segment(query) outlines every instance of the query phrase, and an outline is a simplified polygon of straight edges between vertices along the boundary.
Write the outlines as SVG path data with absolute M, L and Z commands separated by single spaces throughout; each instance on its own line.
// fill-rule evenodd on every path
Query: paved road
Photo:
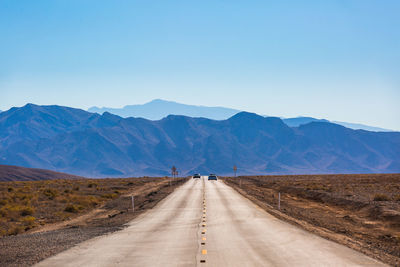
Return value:
M 355 251 L 341 245 L 331 242 L 279 220 L 264 211 L 220 181 L 208 181 L 202 177 L 202 179 L 193 179 L 182 186 L 151 210 L 130 222 L 128 227 L 121 231 L 84 242 L 66 251 L 40 262 L 37 266 L 197 266 L 343 266 L 378 266 L 382 264 Z

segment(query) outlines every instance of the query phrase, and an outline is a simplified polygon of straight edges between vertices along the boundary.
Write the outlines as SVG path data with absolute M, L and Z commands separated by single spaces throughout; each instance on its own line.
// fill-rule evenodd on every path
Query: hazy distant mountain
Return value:
M 293 127 L 297 127 L 301 125 L 307 124 L 311 122 L 331 122 L 325 119 L 318 119 L 310 117 L 297 117 L 295 118 L 289 118 L 285 119 L 285 118 L 282 119 L 288 126 Z M 372 131 L 379 132 L 391 132 L 392 130 L 376 127 L 364 125 L 365 124 L 350 123 L 337 121 L 333 121 L 332 122 L 332 123 L 338 124 L 351 129 Z
M 122 108 L 112 108 L 102 107 L 104 108 L 93 107 L 88 109 L 89 112 L 93 112 L 101 114 L 105 112 L 109 112 L 111 113 L 125 118 L 130 117 L 139 117 L 148 119 L 153 120 L 158 120 L 163 118 L 169 115 L 181 115 L 193 117 L 202 117 L 211 119 L 220 120 L 226 119 L 241 111 L 237 110 L 223 107 L 212 107 L 189 105 L 174 102 L 157 99 L 150 102 L 146 103 L 142 105 L 128 105 Z
M 279 118 L 261 116 L 245 112 L 239 113 L 226 120 L 214 120 L 171 115 L 161 120 L 153 121 L 140 118 L 123 118 L 106 112 L 102 115 L 81 110 L 57 106 L 38 106 L 30 104 L 20 108 L 14 108 L 0 114 L 0 164 L 16 165 L 62 171 L 79 175 L 96 177 L 113 176 L 168 175 L 171 166 L 176 165 L 182 175 L 198 172 L 203 173 L 231 174 L 232 165 L 236 164 L 241 174 L 348 173 L 390 172 L 400 172 L 400 132 L 373 132 L 349 129 L 339 125 L 326 122 L 313 122 L 293 128 L 289 127 Z
M 292 118 L 282 119 L 284 123 L 291 127 L 297 127 L 301 125 L 307 124 L 311 122 L 329 122 L 328 120 L 322 119 L 318 119 L 310 117 L 295 117 L 297 118 Z M 352 127 L 347 127 L 350 128 Z
M 225 120 L 242 111 L 234 109 L 222 107 L 213 107 L 189 105 L 157 99 L 142 105 L 129 105 L 122 108 L 112 108 L 102 107 L 104 108 L 93 107 L 88 109 L 89 112 L 103 114 L 105 111 L 125 118 L 130 117 L 139 117 L 152 120 L 158 120 L 170 115 L 180 115 L 194 117 L 200 117 L 217 120 Z M 289 127 L 297 127 L 312 122 L 330 122 L 325 119 L 317 119 L 310 117 L 297 117 L 295 118 L 283 118 L 283 120 Z M 361 129 L 371 131 L 392 131 L 386 129 L 360 124 L 334 121 L 334 123 L 353 129 Z
M 374 131 L 379 132 L 379 131 L 386 132 L 390 132 L 394 130 L 391 130 L 378 127 L 363 125 L 365 124 L 352 123 L 336 121 L 332 121 L 332 122 L 343 126 L 349 128 L 354 129 L 358 129 L 370 131 Z

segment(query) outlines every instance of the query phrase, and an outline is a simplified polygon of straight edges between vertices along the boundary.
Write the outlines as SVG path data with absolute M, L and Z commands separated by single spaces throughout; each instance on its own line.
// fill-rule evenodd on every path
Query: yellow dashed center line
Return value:
M 203 246 L 205 246 L 206 237 L 204 235 L 205 235 L 207 230 L 203 227 L 206 227 L 206 202 L 205 193 L 203 190 L 203 209 L 202 222 L 202 226 L 203 228 L 201 232 L 202 236 L 201 240 L 202 240 L 200 244 Z M 207 254 L 207 250 L 206 249 L 202 249 L 201 252 L 202 255 L 206 255 Z M 206 262 L 205 258 L 201 259 L 200 258 L 200 263 L 204 263 Z M 204 187 L 204 184 L 203 185 Z

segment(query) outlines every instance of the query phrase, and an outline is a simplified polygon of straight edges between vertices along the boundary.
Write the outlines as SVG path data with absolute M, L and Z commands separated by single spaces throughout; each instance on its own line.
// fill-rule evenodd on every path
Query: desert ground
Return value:
M 146 250 L 151 254 L 154 247 L 163 250 L 162 244 L 185 242 L 180 255 L 174 255 L 174 250 L 168 250 L 155 257 L 139 257 L 144 263 L 161 264 L 165 258 L 180 260 L 189 266 L 192 259 L 201 259 L 196 238 L 200 216 L 205 226 L 206 219 L 210 242 L 204 248 L 208 249 L 207 264 L 239 264 L 243 260 L 259 263 L 267 261 L 286 263 L 281 257 L 289 247 L 294 246 L 290 256 L 299 249 L 296 242 L 304 242 L 300 247 L 321 247 L 320 260 L 313 258 L 315 264 L 324 260 L 339 262 L 350 259 L 371 262 L 368 258 L 363 258 L 346 249 L 350 248 L 380 262 L 395 266 L 400 265 L 400 174 L 359 174 L 355 175 L 307 175 L 223 177 L 218 181 L 208 181 L 204 176 L 201 180 L 181 178 L 176 179 L 166 178 L 84 179 L 10 182 L 0 182 L 0 266 L 28 266 L 40 262 L 45 266 L 78 261 L 89 263 L 101 255 L 95 255 L 96 248 L 110 252 L 115 250 L 107 247 L 108 239 L 119 240 L 117 244 L 127 249 L 135 242 L 135 253 L 140 252 L 138 245 L 154 244 Z M 262 245 L 283 248 L 280 253 L 273 252 L 266 258 Z M 313 254 L 303 253 L 293 263 L 309 262 Z M 248 246 L 248 250 L 254 249 L 254 243 L 259 244 L 260 248 L 241 256 L 240 247 Z M 135 212 L 132 212 L 131 196 L 135 198 Z M 120 251 L 116 249 L 114 259 L 119 259 Z M 295 241 L 290 246 L 285 238 Z M 278 228 L 282 235 L 274 236 Z M 234 255 L 225 251 L 238 251 Z M 207 218 L 205 212 L 207 202 Z
M 299 226 L 309 231 L 352 248 L 370 256 L 392 265 L 400 266 L 400 174 L 359 174 L 355 175 L 315 175 L 263 176 L 228 177 L 223 181 L 267 211 L 278 218 Z M 281 196 L 280 210 L 278 210 L 278 196 L 279 192 Z

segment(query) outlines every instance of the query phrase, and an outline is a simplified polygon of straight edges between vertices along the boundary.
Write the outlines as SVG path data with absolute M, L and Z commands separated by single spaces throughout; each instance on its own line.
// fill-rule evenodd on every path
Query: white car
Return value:
M 208 180 L 218 180 L 217 176 L 215 174 L 211 174 L 208 176 Z

